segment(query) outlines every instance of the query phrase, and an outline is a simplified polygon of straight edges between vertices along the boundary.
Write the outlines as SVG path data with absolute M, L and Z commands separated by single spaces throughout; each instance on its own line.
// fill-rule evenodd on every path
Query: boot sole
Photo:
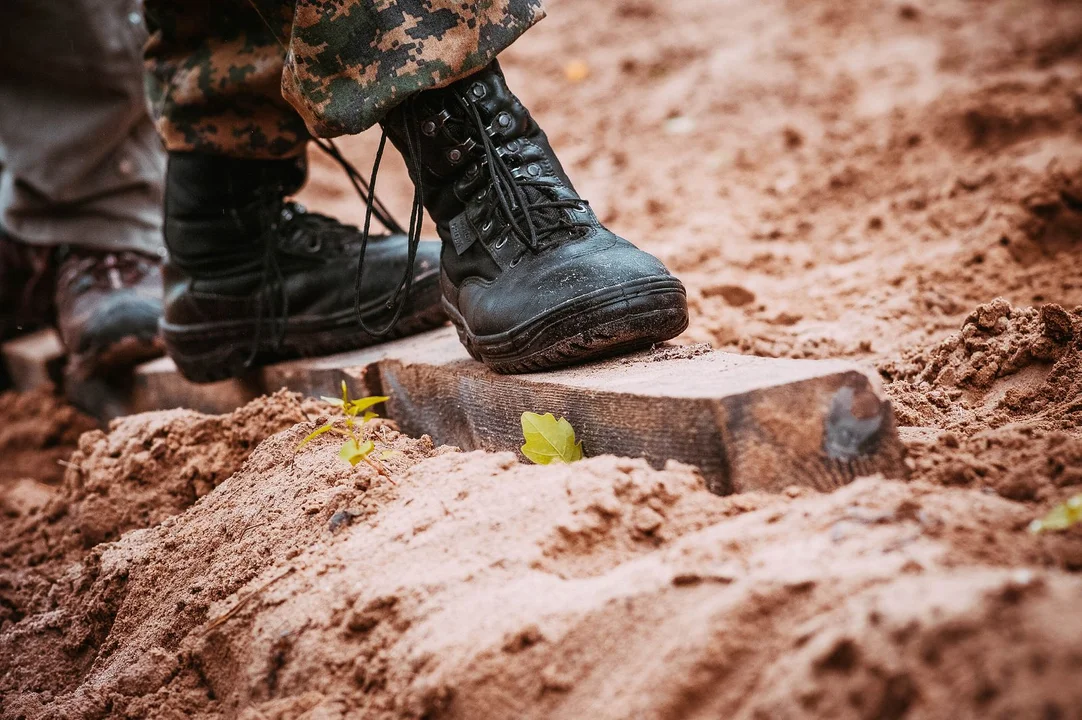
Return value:
M 318 357 L 360 349 L 435 328 L 445 324 L 447 319 L 445 312 L 433 297 L 414 297 L 388 336 L 376 337 L 359 329 L 356 315 L 351 311 L 309 322 L 294 320 L 288 322 L 285 335 L 280 347 L 275 348 L 270 338 L 262 340 L 252 362 L 252 327 L 250 323 L 207 323 L 196 326 L 172 326 L 162 321 L 161 329 L 167 353 L 185 378 L 196 383 L 210 383 L 244 375 L 259 366 L 305 357 Z M 381 326 L 389 320 L 390 313 L 365 313 L 364 320 L 371 325 Z
M 164 343 L 155 331 L 154 334 L 136 333 L 103 345 L 96 345 L 71 355 L 69 361 L 67 371 L 72 377 L 84 379 L 92 376 L 116 374 L 127 371 L 139 364 L 155 359 L 164 354 Z
M 549 370 L 614 356 L 645 348 L 678 336 L 688 327 L 686 289 L 673 277 L 656 277 L 637 281 L 605 290 L 567 303 L 510 331 L 498 335 L 478 336 L 473 334 L 456 308 L 444 298 L 444 308 L 458 331 L 460 339 L 471 356 L 501 374 L 516 374 Z

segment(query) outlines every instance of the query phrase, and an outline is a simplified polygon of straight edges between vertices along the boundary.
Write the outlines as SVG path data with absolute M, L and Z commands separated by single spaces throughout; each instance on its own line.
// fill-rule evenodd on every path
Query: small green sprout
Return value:
M 1082 522 L 1082 495 L 1075 495 L 1066 501 L 1054 507 L 1045 517 L 1033 520 L 1028 527 L 1029 531 L 1034 534 L 1049 531 L 1061 531 L 1069 528 L 1074 525 Z
M 354 466 L 363 461 L 371 465 L 382 474 L 387 473 L 368 457 L 375 448 L 374 442 L 362 439 L 357 433 L 357 429 L 378 416 L 371 408 L 390 399 L 385 396 L 373 396 L 357 399 L 350 399 L 346 382 L 342 381 L 342 398 L 321 397 L 325 401 L 342 409 L 342 417 L 334 418 L 307 435 L 296 448 L 295 453 L 299 451 L 312 440 L 326 433 L 341 435 L 346 438 L 338 454 L 342 459 Z
M 550 413 L 543 415 L 525 411 L 521 417 L 521 422 L 525 443 L 521 448 L 523 454 L 536 464 L 547 465 L 555 462 L 570 463 L 583 458 L 582 442 L 576 442 L 575 430 L 563 416 L 558 420 Z

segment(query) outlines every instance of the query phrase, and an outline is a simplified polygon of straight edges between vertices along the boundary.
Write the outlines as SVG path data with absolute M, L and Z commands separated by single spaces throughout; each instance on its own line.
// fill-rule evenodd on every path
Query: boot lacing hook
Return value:
M 484 154 L 483 163 L 488 166 L 500 210 L 507 225 L 522 244 L 535 254 L 542 250 L 542 238 L 559 230 L 577 227 L 589 227 L 591 223 L 582 221 L 569 221 L 565 218 L 546 224 L 539 222 L 542 218 L 534 216 L 542 210 L 584 210 L 588 205 L 588 201 L 577 199 L 539 200 L 528 195 L 525 188 L 543 189 L 552 187 L 548 181 L 518 176 L 507 164 L 506 157 L 509 153 L 491 139 L 496 130 L 485 123 L 477 105 L 459 94 L 457 98 L 472 120 Z M 530 165 L 537 168 L 536 172 L 540 175 L 540 166 Z

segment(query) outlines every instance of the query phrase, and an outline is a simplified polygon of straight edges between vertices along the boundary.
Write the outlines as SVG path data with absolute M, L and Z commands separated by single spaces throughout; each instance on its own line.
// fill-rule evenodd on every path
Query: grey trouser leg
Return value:
M 0 228 L 15 239 L 38 245 L 72 244 L 106 250 L 137 250 L 154 255 L 162 255 L 162 193 L 165 159 L 157 134 L 149 118 L 144 97 L 142 47 L 146 37 L 139 0 L 0 0 Z

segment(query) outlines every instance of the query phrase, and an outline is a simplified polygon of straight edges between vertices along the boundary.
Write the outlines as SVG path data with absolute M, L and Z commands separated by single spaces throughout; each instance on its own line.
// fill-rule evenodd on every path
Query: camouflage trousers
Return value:
M 329 137 L 358 133 L 377 123 L 386 113 L 413 93 L 448 84 L 481 69 L 544 15 L 542 0 L 146 0 L 146 15 L 152 34 L 146 50 L 149 96 L 156 123 L 168 149 L 257 158 L 285 157 L 300 154 L 311 137 Z

